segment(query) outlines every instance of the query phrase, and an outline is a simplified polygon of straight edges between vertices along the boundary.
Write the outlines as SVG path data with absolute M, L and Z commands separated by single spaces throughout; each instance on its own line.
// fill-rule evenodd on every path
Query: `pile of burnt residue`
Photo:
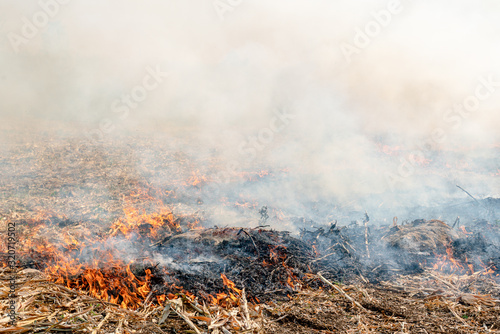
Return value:
M 496 272 L 500 267 L 500 224 L 496 222 L 492 223 L 485 220 L 480 220 L 469 226 L 460 228 L 464 233 L 462 237 L 456 240 L 452 244 L 453 256 L 468 265 L 471 264 L 478 270 L 486 271 L 491 270 Z
M 198 295 L 215 294 L 226 289 L 220 275 L 225 275 L 240 288 L 245 288 L 249 295 L 264 300 L 290 295 L 304 285 L 315 286 L 322 284 L 317 280 L 317 272 L 333 281 L 347 282 L 360 280 L 373 283 L 388 279 L 393 275 L 418 273 L 433 265 L 440 256 L 450 255 L 450 248 L 459 261 L 464 260 L 463 267 L 467 268 L 467 262 L 476 256 L 492 269 L 498 261 L 498 228 L 487 239 L 483 233 L 485 226 L 469 231 L 459 228 L 455 229 L 440 220 L 416 220 L 408 224 L 382 228 L 363 224 L 339 227 L 335 224 L 310 230 L 302 230 L 299 236 L 292 236 L 286 232 L 267 229 L 219 228 L 195 230 L 175 235 L 158 244 L 153 252 L 160 267 L 166 267 L 169 274 L 164 276 L 160 290 L 165 293 L 172 286 L 179 286 Z M 487 225 L 492 231 L 496 226 Z M 492 258 L 491 254 L 497 254 L 497 258 Z
M 194 230 L 172 236 L 156 246 L 154 258 L 160 266 L 166 267 L 169 274 L 165 275 L 163 285 L 155 287 L 162 293 L 170 292 L 174 293 L 179 286 L 195 294 L 205 297 L 209 294 L 214 295 L 226 289 L 221 278 L 221 274 L 225 275 L 240 288 L 244 287 L 250 296 L 264 300 L 293 293 L 302 284 L 307 281 L 314 270 L 310 263 L 317 257 L 313 246 L 285 232 L 263 229 L 219 228 L 208 229 Z
M 337 282 L 347 282 L 362 281 L 366 283 L 374 283 L 389 279 L 394 275 L 419 273 L 444 256 L 452 256 L 467 269 L 471 263 L 475 268 L 492 271 L 496 274 L 500 263 L 500 229 L 498 225 L 483 221 L 471 227 L 453 227 L 440 220 L 416 220 L 409 224 L 380 227 L 371 225 L 367 215 L 364 223 L 347 226 L 328 225 L 310 230 L 303 229 L 299 235 L 294 236 L 284 231 L 278 231 L 263 227 L 255 228 L 224 228 L 168 229 L 153 238 L 150 233 L 138 233 L 135 238 L 126 240 L 136 248 L 135 253 L 129 255 L 137 258 L 130 267 L 134 275 L 143 280 L 149 277 L 154 295 L 188 292 L 209 300 L 219 293 L 228 292 L 228 284 L 222 277 L 227 277 L 239 289 L 245 288 L 248 296 L 263 301 L 287 297 L 307 286 L 316 287 L 323 284 L 316 274 L 320 273 L 329 280 Z M 44 270 L 39 252 L 33 252 L 25 257 L 23 263 L 25 267 L 33 267 Z M 68 249 L 68 254 L 76 249 Z

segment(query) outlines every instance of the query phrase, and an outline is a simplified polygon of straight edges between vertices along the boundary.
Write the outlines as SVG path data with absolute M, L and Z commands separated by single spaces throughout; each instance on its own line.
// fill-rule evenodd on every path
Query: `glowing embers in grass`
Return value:
M 281 288 L 275 287 L 282 291 L 298 291 L 302 289 L 304 283 L 296 275 L 291 267 L 287 263 L 286 247 L 281 245 L 269 246 L 269 254 L 267 259 L 263 260 L 262 265 L 265 267 L 275 267 L 277 276 L 281 284 Z M 237 288 L 235 283 L 228 278 L 224 273 L 221 273 L 221 277 L 226 290 L 226 291 L 215 294 L 215 296 L 211 295 L 206 295 L 212 305 L 217 305 L 225 308 L 229 307 L 240 306 L 240 304 L 245 298 L 245 294 L 244 289 Z M 260 302 L 257 297 L 252 297 L 251 300 L 259 304 Z
M 285 246 L 277 245 L 274 246 L 268 245 L 269 249 L 269 256 L 270 262 L 274 264 L 278 264 L 280 260 L 282 263 L 285 259 L 286 261 L 287 256 L 285 252 L 286 248 Z
M 274 246 L 269 245 L 269 261 L 263 260 L 262 264 L 266 267 L 278 266 L 282 266 L 285 270 L 286 274 L 286 281 L 280 282 L 284 285 L 289 287 L 294 290 L 300 290 L 302 287 L 302 281 L 293 273 L 293 269 L 287 265 L 287 260 L 286 247 L 282 245 L 278 245 Z
M 248 209 L 257 209 L 257 208 L 259 205 L 257 201 L 248 202 L 241 200 L 234 202 L 234 207 Z
M 199 170 L 197 170 L 191 172 L 191 176 L 185 181 L 185 185 L 187 186 L 200 187 L 204 185 L 207 181 L 208 180 L 206 176 L 201 174 Z
M 472 235 L 473 233 L 474 232 L 469 232 L 467 231 L 465 226 L 460 226 L 459 229 L 466 235 Z

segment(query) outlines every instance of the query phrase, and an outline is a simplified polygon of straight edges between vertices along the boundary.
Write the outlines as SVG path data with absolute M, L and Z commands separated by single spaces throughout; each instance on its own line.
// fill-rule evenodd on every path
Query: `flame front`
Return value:
M 123 308 L 138 309 L 151 292 L 152 268 L 155 264 L 146 256 L 139 257 L 140 260 L 133 260 L 127 245 L 133 245 L 137 248 L 136 252 L 143 255 L 143 245 L 149 245 L 157 241 L 157 237 L 179 233 L 185 230 L 198 227 L 199 219 L 194 216 L 179 216 L 174 214 L 171 208 L 163 206 L 156 212 L 148 214 L 131 206 L 138 198 L 147 199 L 147 195 L 142 191 L 127 198 L 123 217 L 113 223 L 107 233 L 95 231 L 91 228 L 80 226 L 76 228 L 55 228 L 54 223 L 67 219 L 50 212 L 40 212 L 32 220 L 28 221 L 25 233 L 21 234 L 19 254 L 23 254 L 32 259 L 37 267 L 45 272 L 51 281 L 69 288 L 87 292 L 90 296 L 119 305 Z M 175 296 L 156 295 L 156 302 L 161 305 L 168 298 L 178 298 Z M 190 295 L 185 290 L 183 294 Z

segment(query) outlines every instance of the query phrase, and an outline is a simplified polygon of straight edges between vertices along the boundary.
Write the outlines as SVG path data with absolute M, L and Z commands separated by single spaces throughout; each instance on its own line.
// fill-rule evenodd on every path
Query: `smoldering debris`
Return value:
M 111 254 L 132 264 L 130 269 L 138 277 L 145 277 L 147 269 L 151 278 L 151 288 L 156 296 L 185 290 L 205 299 L 224 290 L 224 285 L 219 276 L 224 274 L 239 286 L 247 288 L 248 297 L 263 300 L 277 300 L 292 294 L 306 286 L 317 287 L 321 284 L 315 275 L 319 272 L 332 281 L 352 282 L 361 281 L 375 283 L 389 279 L 395 275 L 419 273 L 433 267 L 452 272 L 471 273 L 485 269 L 490 274 L 498 273 L 500 227 L 490 224 L 476 226 L 469 231 L 462 227 L 456 230 L 444 222 L 437 220 L 426 221 L 421 219 L 402 226 L 383 227 L 358 225 L 340 226 L 333 224 L 311 230 L 303 229 L 299 235 L 292 235 L 286 231 L 277 231 L 266 227 L 246 228 L 187 228 L 188 219 L 180 219 L 178 228 L 157 228 L 149 225 L 147 233 L 136 233 L 133 228 L 118 230 L 126 232 L 123 236 L 129 246 L 126 254 L 119 250 Z M 110 233 L 104 231 L 95 236 L 94 245 L 67 246 L 56 253 L 44 254 L 43 248 L 34 248 L 22 256 L 20 264 L 24 267 L 43 270 L 71 254 L 79 253 L 82 261 L 89 247 L 94 250 L 92 258 L 99 259 L 96 249 L 99 242 L 106 244 L 116 241 L 120 234 L 111 233 L 111 237 L 104 241 L 100 238 Z M 87 235 L 86 239 L 90 241 L 90 231 L 85 233 L 86 223 L 68 224 L 55 234 Z M 57 277 L 71 287 L 73 280 L 78 281 L 78 272 L 74 272 L 71 278 Z M 46 233 L 50 236 L 50 230 L 61 229 L 60 223 L 48 227 Z M 102 254 L 110 254 L 111 245 L 99 249 Z M 144 224 L 138 224 L 137 232 L 144 228 Z M 488 234 L 484 236 L 485 226 L 488 226 Z M 173 224 L 166 220 L 161 224 Z M 59 240 L 52 237 L 52 242 Z M 137 258 L 131 260 L 135 253 Z

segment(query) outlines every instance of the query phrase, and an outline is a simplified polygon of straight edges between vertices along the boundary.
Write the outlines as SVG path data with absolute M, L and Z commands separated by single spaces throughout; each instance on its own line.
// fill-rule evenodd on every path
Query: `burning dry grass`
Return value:
M 447 275 L 431 270 L 418 275 L 401 276 L 393 281 L 374 286 L 361 284 L 351 285 L 336 284 L 336 289 L 323 288 L 299 290 L 289 301 L 257 305 L 247 302 L 244 291 L 232 286 L 233 292 L 224 305 L 213 305 L 181 293 L 160 308 L 148 299 L 136 310 L 123 309 L 116 305 L 48 281 L 44 274 L 36 270 L 27 269 L 17 272 L 19 302 L 17 308 L 20 320 L 17 328 L 4 327 L 0 333 L 41 333 L 45 332 L 86 333 L 276 333 L 466 333 L 500 333 L 499 301 L 488 295 L 478 293 L 487 291 L 499 297 L 500 287 L 495 280 L 479 275 Z M 5 280 L 11 273 L 2 268 L 2 284 L 0 298 L 1 312 L 7 307 L 7 284 Z M 479 292 L 475 294 L 461 292 L 465 288 Z M 8 317 L 0 320 L 1 326 L 6 326 Z
M 236 290 L 236 295 L 230 295 L 234 299 L 232 305 L 226 304 L 222 307 L 218 305 L 208 305 L 184 294 L 179 294 L 167 302 L 161 307 L 146 299 L 139 309 L 133 310 L 124 309 L 113 303 L 94 298 L 88 295 L 51 282 L 40 271 L 29 269 L 15 273 L 9 272 L 4 268 L 2 272 L 2 279 L 13 274 L 17 276 L 16 283 L 18 287 L 17 294 L 19 299 L 16 310 L 19 317 L 16 327 L 6 327 L 0 329 L 0 333 L 27 333 L 59 332 L 82 333 L 160 333 L 170 332 L 175 329 L 187 332 L 192 331 L 199 334 L 206 332 L 214 333 L 243 332 L 247 333 L 251 332 L 258 333 L 264 323 L 262 315 L 262 307 L 249 304 L 246 299 L 244 290 Z M 7 285 L 4 280 L 0 292 L 1 312 L 7 310 Z M 0 322 L 1 326 L 6 326 L 10 318 L 2 318 Z
M 138 215 L 133 213 L 130 225 L 119 219 L 106 233 L 98 231 L 97 226 L 74 225 L 60 226 L 64 219 L 44 215 L 36 217 L 38 221 L 25 222 L 23 233 L 28 233 L 24 244 L 33 247 L 43 247 L 35 252 L 41 257 L 31 259 L 41 263 L 53 260 L 44 272 L 26 268 L 17 273 L 17 296 L 18 328 L 3 328 L 0 332 L 15 333 L 32 332 L 113 333 L 308 333 L 380 333 L 389 332 L 414 333 L 500 333 L 500 325 L 498 321 L 500 290 L 497 277 L 486 268 L 473 273 L 459 272 L 448 274 L 429 268 L 420 274 L 392 276 L 391 280 L 374 285 L 369 283 L 343 285 L 311 272 L 300 277 L 293 273 L 294 266 L 289 256 L 305 256 L 295 244 L 287 245 L 283 236 L 273 231 L 233 229 L 200 229 L 178 234 L 170 214 Z M 230 245 L 232 250 L 245 249 L 255 258 L 251 268 L 260 262 L 266 279 L 281 269 L 280 281 L 288 300 L 280 303 L 278 298 L 268 298 L 266 303 L 248 300 L 243 286 L 230 280 L 225 274 L 221 274 L 218 286 L 201 285 L 206 290 L 225 286 L 225 290 L 202 299 L 173 284 L 166 282 L 170 292 L 153 291 L 152 273 L 143 267 L 143 275 L 133 274 L 130 263 L 105 258 L 98 251 L 100 264 L 67 262 L 64 267 L 62 261 L 74 261 L 75 257 L 66 259 L 67 254 L 91 246 L 94 238 L 114 238 L 118 236 L 118 230 L 124 238 L 135 234 L 136 241 L 165 242 L 165 236 L 177 233 L 167 241 L 182 253 L 187 252 L 185 246 L 197 240 L 199 244 Z M 332 246 L 319 244 L 309 256 L 310 265 L 314 268 L 325 260 L 325 252 L 344 249 L 348 256 L 355 251 L 337 243 L 345 237 L 336 237 Z M 4 267 L 1 271 L 2 287 L 1 302 L 2 312 L 8 307 L 7 281 L 13 273 Z M 145 232 L 149 239 L 141 239 L 141 225 L 147 222 L 163 221 L 166 226 L 156 225 L 158 234 L 154 236 L 149 232 L 156 226 L 151 224 Z M 341 233 L 334 229 L 311 234 L 318 240 Z M 192 285 L 197 278 L 183 276 Z M 436 224 L 441 227 L 442 222 L 430 222 L 426 229 Z M 250 280 L 252 274 L 244 272 L 243 276 Z M 6 325 L 9 319 L 4 317 L 0 323 Z M 266 291 L 274 297 L 278 291 Z M 185 228 L 185 224 L 179 222 L 179 228 Z
M 53 147 L 20 149 L 4 169 L 10 182 L 1 183 L 1 223 L 16 222 L 18 227 L 18 328 L 0 328 L 0 332 L 141 333 L 331 333 L 335 332 L 358 333 L 469 333 L 496 332 L 500 329 L 497 300 L 500 296 L 496 266 L 481 261 L 482 253 L 474 254 L 478 261 L 465 257 L 471 246 L 485 241 L 478 234 L 465 229 L 456 231 L 442 221 L 417 221 L 411 224 L 389 228 L 362 227 L 340 228 L 334 225 L 311 231 L 304 230 L 299 237 L 263 228 L 202 228 L 207 219 L 201 210 L 186 210 L 186 202 L 195 207 L 203 203 L 199 197 L 185 194 L 186 188 L 198 193 L 211 180 L 199 170 L 191 168 L 185 156 L 179 152 L 158 157 L 140 173 L 129 161 L 133 158 L 127 150 L 84 147 L 71 143 L 66 147 Z M 147 181 L 161 164 L 172 166 L 168 185 L 156 189 Z M 12 273 L 5 266 L 1 271 L 1 312 L 7 308 L 7 282 Z M 232 205 L 236 208 L 258 210 L 260 205 L 247 199 L 237 199 L 233 204 L 225 197 L 218 205 Z M 237 176 L 248 182 L 270 175 L 267 171 L 254 171 Z M 27 163 L 31 163 L 31 170 L 14 171 Z M 0 319 L 0 326 L 6 326 L 8 318 Z M 354 285 L 340 285 L 339 279 Z M 285 216 L 280 212 L 279 220 L 285 222 Z M 394 275 L 406 271 L 413 275 Z

